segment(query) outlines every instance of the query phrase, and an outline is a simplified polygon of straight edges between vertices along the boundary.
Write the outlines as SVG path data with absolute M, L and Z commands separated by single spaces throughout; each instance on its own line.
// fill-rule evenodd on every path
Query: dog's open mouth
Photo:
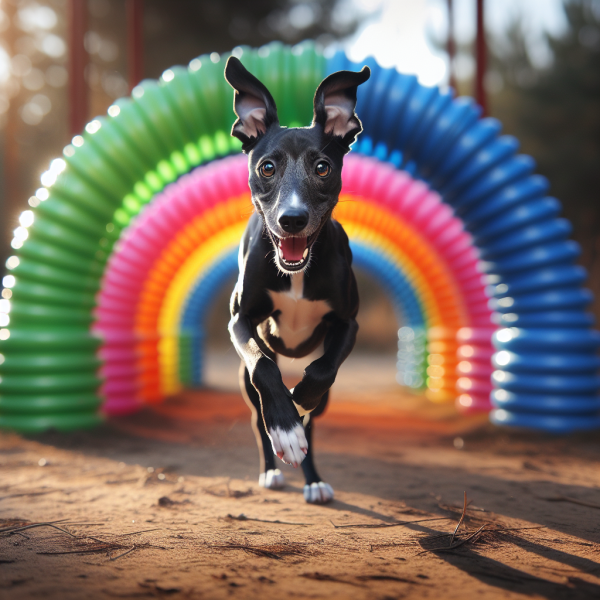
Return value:
M 311 237 L 287 237 L 285 238 L 276 238 L 277 244 L 277 251 L 279 260 L 281 264 L 285 269 L 294 271 L 302 269 L 308 261 L 310 253 Z
M 328 219 L 324 218 L 318 228 L 310 236 L 295 236 L 291 235 L 283 238 L 273 233 L 268 227 L 266 228 L 270 236 L 276 251 L 278 265 L 281 270 L 289 272 L 299 271 L 305 268 L 310 259 L 313 244 L 319 236 L 323 227 Z
M 279 255 L 282 260 L 289 264 L 295 264 L 301 262 L 308 257 L 309 249 L 307 246 L 308 237 L 289 237 L 287 238 L 279 239 Z
M 270 232 L 276 250 L 278 262 L 281 269 L 292 272 L 302 270 L 309 262 L 312 244 L 318 235 L 318 231 L 309 237 L 291 236 L 285 238 L 281 238 Z

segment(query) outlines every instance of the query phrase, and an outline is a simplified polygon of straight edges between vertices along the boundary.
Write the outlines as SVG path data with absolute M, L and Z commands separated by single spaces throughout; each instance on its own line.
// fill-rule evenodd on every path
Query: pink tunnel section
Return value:
M 237 156 L 204 166 L 183 177 L 156 196 L 124 233 L 109 260 L 97 301 L 95 331 L 101 332 L 104 342 L 99 351 L 103 364 L 101 374 L 105 379 L 100 391 L 105 399 L 103 410 L 109 414 L 124 414 L 136 411 L 144 402 L 161 400 L 143 393 L 145 379 L 155 380 L 160 377 L 153 359 L 160 336 L 158 332 L 139 327 L 138 317 L 142 300 L 142 293 L 152 271 L 175 236 L 195 218 L 230 198 L 248 193 L 247 160 L 245 156 Z
M 147 391 L 160 389 L 156 382 L 160 378 L 156 348 L 160 337 L 158 331 L 139 327 L 139 313 L 144 307 L 143 290 L 157 264 L 163 262 L 171 243 L 191 222 L 222 203 L 249 193 L 248 184 L 247 158 L 241 154 L 198 168 L 167 188 L 152 201 L 124 233 L 109 260 L 97 302 L 95 330 L 102 334 L 104 341 L 99 353 L 103 361 L 102 374 L 105 380 L 100 390 L 105 399 L 103 410 L 109 414 L 121 414 L 136 411 L 142 404 L 162 401 L 160 395 L 149 395 Z M 376 205 L 420 234 L 452 277 L 463 316 L 462 326 L 477 328 L 491 328 L 491 314 L 477 265 L 477 254 L 469 234 L 464 232 L 461 222 L 453 216 L 452 209 L 423 183 L 385 163 L 358 155 L 349 155 L 345 161 L 341 196 Z M 167 290 L 157 290 L 153 303 L 161 303 Z M 170 260 L 174 264 L 172 278 L 177 273 L 176 260 Z
M 347 194 L 381 206 L 408 223 L 428 241 L 453 275 L 459 293 L 466 309 L 464 326 L 481 327 L 491 327 L 491 313 L 480 272 L 477 267 L 478 255 L 470 234 L 464 231 L 462 223 L 458 218 L 454 217 L 452 208 L 442 202 L 440 196 L 424 183 L 413 179 L 406 172 L 395 169 L 392 165 L 358 155 L 350 155 L 345 160 L 343 172 L 343 184 L 342 195 Z

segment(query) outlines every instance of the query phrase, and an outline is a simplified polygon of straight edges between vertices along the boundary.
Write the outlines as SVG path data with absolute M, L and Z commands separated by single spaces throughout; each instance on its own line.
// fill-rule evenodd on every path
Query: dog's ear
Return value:
M 242 148 L 244 152 L 249 151 L 259 138 L 271 125 L 279 123 L 274 99 L 266 87 L 244 67 L 238 58 L 230 55 L 225 68 L 225 78 L 234 90 L 234 111 L 238 118 L 232 128 L 231 135 L 236 137 L 242 141 Z
M 356 137 L 362 130 L 362 125 L 355 112 L 358 86 L 367 81 L 370 76 L 370 68 L 365 65 L 360 72 L 344 71 L 339 71 L 330 75 L 322 81 L 315 93 L 314 100 L 314 110 L 313 125 L 318 124 L 322 126 L 325 133 L 341 137 L 344 146 L 348 148 L 354 141 Z

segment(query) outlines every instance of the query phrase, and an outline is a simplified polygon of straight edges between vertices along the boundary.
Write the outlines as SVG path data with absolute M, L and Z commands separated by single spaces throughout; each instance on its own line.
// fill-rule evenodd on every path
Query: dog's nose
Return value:
M 307 211 L 301 210 L 291 210 L 289 209 L 279 215 L 278 221 L 282 229 L 286 232 L 292 234 L 298 233 L 304 229 L 308 223 L 309 216 Z

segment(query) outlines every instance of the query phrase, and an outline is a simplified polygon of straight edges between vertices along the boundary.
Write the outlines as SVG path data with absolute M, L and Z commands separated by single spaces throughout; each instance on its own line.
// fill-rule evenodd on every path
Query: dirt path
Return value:
M 358 599 L 437 598 L 600 598 L 600 441 L 592 434 L 555 439 L 544 435 L 508 433 L 491 428 L 482 418 L 468 419 L 414 397 L 383 391 L 364 405 L 366 392 L 359 390 L 336 397 L 317 427 L 316 447 L 320 471 L 336 490 L 336 500 L 329 506 L 307 506 L 301 496 L 301 474 L 285 467 L 288 486 L 283 492 L 265 491 L 256 485 L 258 459 L 245 405 L 236 392 L 187 393 L 157 409 L 115 421 L 93 432 L 27 438 L 0 433 L 0 598 L 92 599 L 97 598 L 354 598 Z M 451 535 L 461 515 L 465 490 L 471 505 L 450 550 Z M 14 531 L 18 527 L 52 521 L 64 531 L 45 526 Z M 357 524 L 394 525 L 376 528 L 350 527 Z

